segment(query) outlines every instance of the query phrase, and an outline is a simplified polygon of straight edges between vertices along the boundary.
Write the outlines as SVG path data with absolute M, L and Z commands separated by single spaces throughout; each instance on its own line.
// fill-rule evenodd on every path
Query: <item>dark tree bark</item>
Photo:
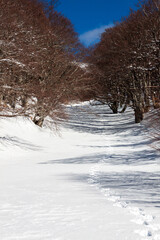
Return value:
M 140 123 L 143 119 L 143 109 L 141 107 L 137 106 L 134 110 L 135 114 L 135 123 Z
M 34 124 L 39 125 L 37 126 L 42 127 L 43 125 L 44 119 L 45 118 L 41 116 L 41 117 L 37 114 L 35 115 L 33 120 Z
M 114 114 L 117 114 L 118 112 L 119 103 L 116 101 L 112 102 L 114 103 L 109 104 L 110 109 L 111 109 Z

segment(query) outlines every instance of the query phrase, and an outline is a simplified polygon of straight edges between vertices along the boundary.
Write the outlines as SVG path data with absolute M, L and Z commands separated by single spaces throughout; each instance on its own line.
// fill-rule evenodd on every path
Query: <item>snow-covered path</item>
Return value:
M 108 109 L 98 106 L 78 105 L 67 108 L 71 116 L 70 121 L 64 125 L 61 131 L 61 136 L 55 136 L 48 130 L 42 130 L 36 127 L 29 120 L 19 119 L 1 119 L 0 126 L 0 240 L 7 240 L 13 239 L 38 240 L 150 240 L 160 240 L 160 180 L 160 156 L 149 147 L 149 142 L 145 137 L 145 131 L 142 135 L 144 127 L 140 125 L 135 126 L 132 120 L 133 114 L 129 111 L 121 115 L 110 114 Z

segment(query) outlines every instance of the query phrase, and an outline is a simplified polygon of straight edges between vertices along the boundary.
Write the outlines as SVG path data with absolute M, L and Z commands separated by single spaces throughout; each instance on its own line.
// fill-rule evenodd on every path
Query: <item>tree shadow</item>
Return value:
M 88 106 L 68 106 L 66 109 L 67 115 L 68 113 L 69 118 L 68 122 L 62 123 L 65 128 L 71 129 L 78 132 L 82 132 L 94 134 L 98 134 L 113 135 L 119 133 L 130 134 L 132 131 L 132 135 L 135 136 L 139 135 L 142 131 L 142 127 L 138 124 L 135 129 L 134 117 L 134 113 L 130 109 L 125 112 L 124 114 L 112 114 L 111 110 L 106 106 L 102 105 L 94 106 L 86 105 Z M 117 116 L 121 116 L 117 122 Z
M 11 137 L 7 136 L 5 137 L 0 137 L 0 144 L 2 144 L 4 146 L 14 146 L 27 150 L 38 151 L 42 150 L 42 147 L 37 145 L 35 145 L 23 139 L 16 137 Z
M 109 189 L 111 195 L 109 196 L 120 196 L 120 201 L 124 202 L 122 201 L 128 202 L 135 205 L 141 205 L 147 207 L 153 207 L 160 208 L 160 174 L 159 172 L 155 173 L 149 172 L 141 172 L 138 171 L 134 172 L 122 172 L 124 173 L 116 172 L 96 172 L 96 175 L 91 176 L 88 174 L 74 174 L 66 176 L 68 178 L 73 181 L 77 181 L 86 182 L 90 179 L 92 180 L 92 185 L 95 185 L 99 187 L 99 189 L 105 191 L 105 189 Z
M 129 153 L 126 155 L 120 154 L 106 153 L 94 154 L 86 155 L 78 157 L 51 160 L 49 161 L 38 163 L 41 164 L 89 164 L 104 163 L 112 165 L 145 165 L 157 163 L 160 163 L 160 158 L 158 158 L 158 155 L 152 150 L 142 150 L 144 151 L 132 152 L 134 153 Z

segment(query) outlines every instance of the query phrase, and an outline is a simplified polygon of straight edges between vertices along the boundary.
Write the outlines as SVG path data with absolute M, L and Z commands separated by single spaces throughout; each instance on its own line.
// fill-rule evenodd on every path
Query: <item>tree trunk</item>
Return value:
M 119 105 L 117 101 L 112 102 L 114 103 L 109 104 L 110 109 L 112 110 L 114 114 L 117 114 L 118 112 L 118 107 Z
M 150 73 L 146 74 L 145 73 L 144 88 L 144 113 L 147 113 L 150 109 L 150 103 L 151 89 L 151 88 Z
M 160 108 L 160 97 L 159 92 L 157 93 L 158 92 L 154 92 L 154 94 L 152 96 L 152 101 L 154 109 L 156 109 Z
M 40 127 L 42 127 L 44 121 L 44 117 L 40 117 L 37 113 L 34 117 L 33 122 Z
M 135 110 L 134 108 L 135 116 L 135 123 L 140 123 L 143 119 L 143 108 L 142 108 L 138 106 L 136 106 Z
M 120 112 L 120 113 L 124 113 L 127 108 L 128 104 L 126 103 L 123 107 L 121 111 Z

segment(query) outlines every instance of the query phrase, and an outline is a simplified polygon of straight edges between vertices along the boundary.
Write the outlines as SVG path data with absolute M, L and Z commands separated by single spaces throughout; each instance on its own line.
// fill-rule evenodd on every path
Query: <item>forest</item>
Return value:
M 133 109 L 135 117 L 135 123 L 140 123 L 144 118 L 145 114 L 151 110 L 156 109 L 150 116 L 150 121 L 153 127 L 157 129 L 159 125 L 160 105 L 160 0 L 139 0 L 137 6 L 137 10 L 130 10 L 130 14 L 114 24 L 114 26 L 106 30 L 101 36 L 100 42 L 91 47 L 87 48 L 81 44 L 78 35 L 75 31 L 71 22 L 61 13 L 56 10 L 57 1 L 53 0 L 48 3 L 38 0 L 0 0 L 0 116 L 7 117 L 25 116 L 31 118 L 35 124 L 42 126 L 44 119 L 48 117 L 55 122 L 66 118 L 64 107 L 66 103 L 90 100 L 95 100 L 104 105 L 108 105 L 114 114 L 119 113 L 123 113 L 128 106 Z M 155 138 L 160 141 L 158 132 Z

